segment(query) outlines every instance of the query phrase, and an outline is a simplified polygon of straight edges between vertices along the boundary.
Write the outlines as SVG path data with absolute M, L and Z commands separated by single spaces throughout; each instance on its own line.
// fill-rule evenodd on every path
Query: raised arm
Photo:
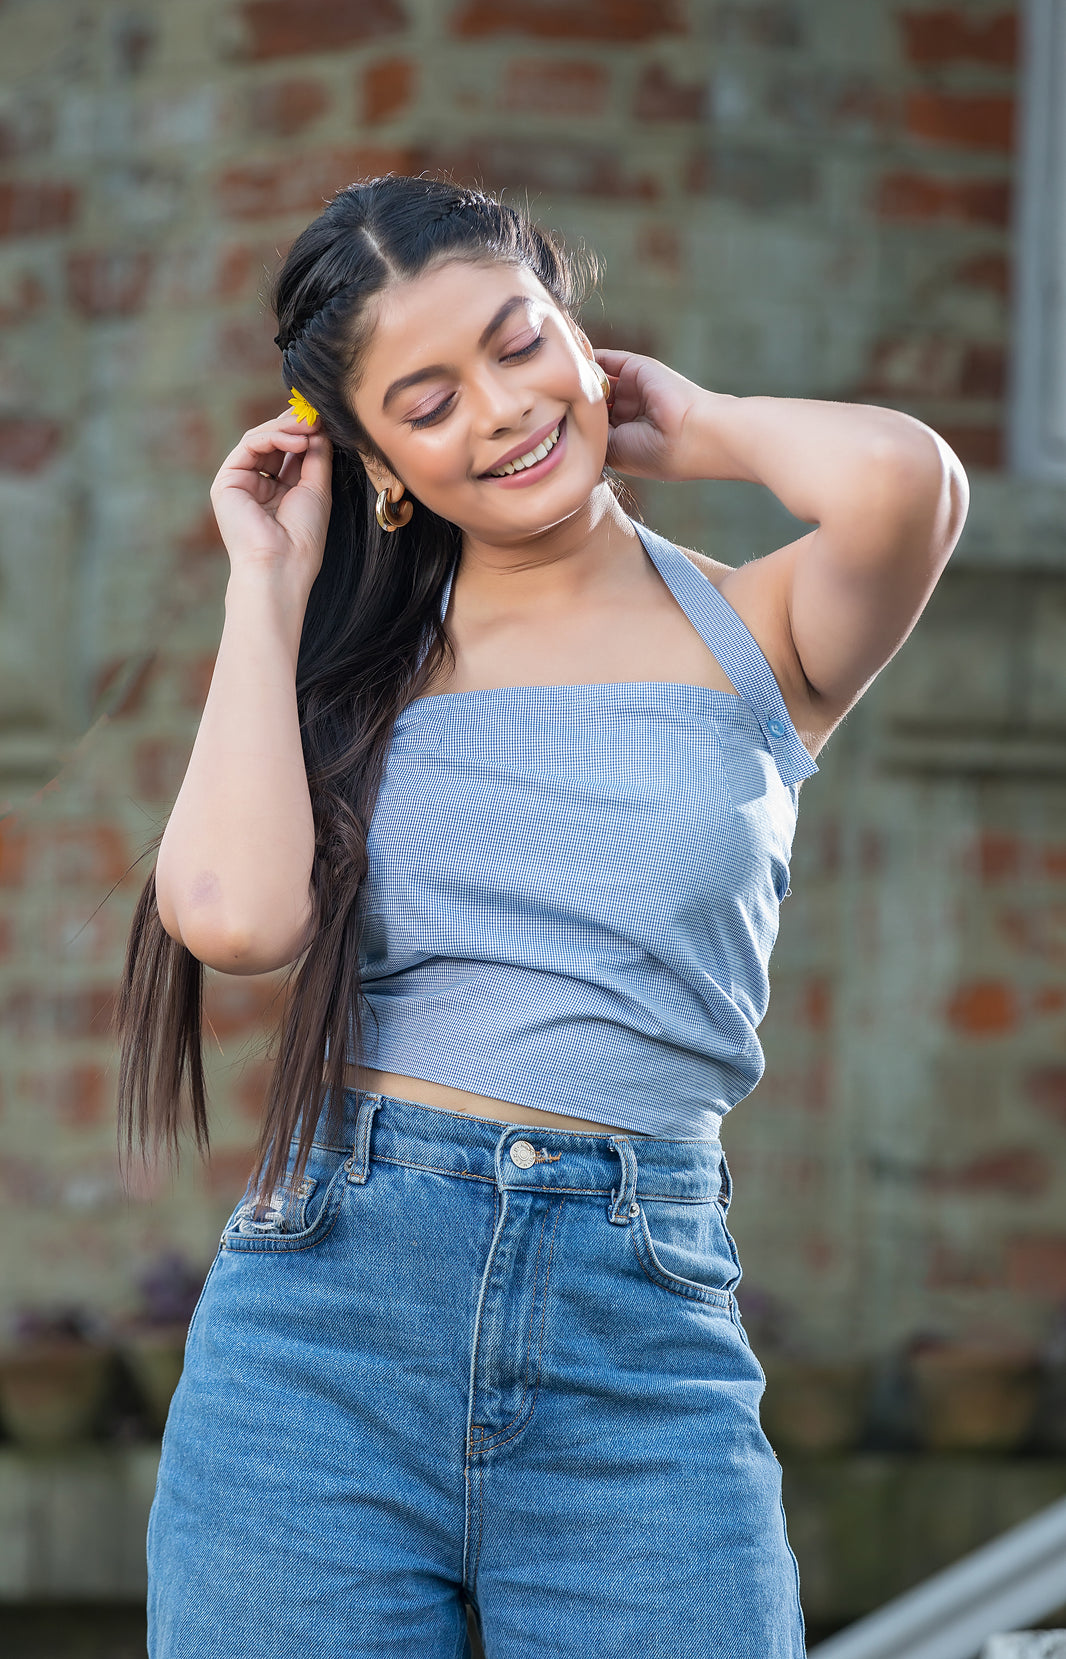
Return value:
M 156 901 L 163 927 L 208 966 L 237 975 L 265 972 L 294 960 L 310 941 L 314 823 L 303 756 L 296 697 L 296 665 L 308 595 L 321 561 L 330 502 L 331 448 L 323 433 L 301 434 L 290 411 L 247 433 L 217 475 L 210 495 L 231 562 L 222 637 L 191 757 L 156 856 Z M 282 476 L 277 483 L 260 476 L 260 470 Z
M 881 407 L 807 399 L 732 396 L 702 389 L 651 359 L 601 350 L 597 356 L 611 376 L 618 376 L 609 460 L 621 470 L 675 479 L 731 479 L 763 483 L 794 515 L 818 528 L 722 577 L 721 589 L 748 622 L 781 677 L 783 690 L 802 733 L 816 748 L 912 630 L 961 532 L 970 500 L 966 474 L 955 452 L 933 429 L 901 412 Z

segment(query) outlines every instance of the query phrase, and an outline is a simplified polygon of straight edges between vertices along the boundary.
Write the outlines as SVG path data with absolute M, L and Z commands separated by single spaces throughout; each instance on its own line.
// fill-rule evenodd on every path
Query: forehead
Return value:
M 362 384 L 395 378 L 427 364 L 449 362 L 477 347 L 478 338 L 502 303 L 514 295 L 525 295 L 535 302 L 555 306 L 551 297 L 530 267 L 491 260 L 480 262 L 452 260 L 436 265 L 416 277 L 390 286 L 378 298 L 371 334 L 363 362 Z

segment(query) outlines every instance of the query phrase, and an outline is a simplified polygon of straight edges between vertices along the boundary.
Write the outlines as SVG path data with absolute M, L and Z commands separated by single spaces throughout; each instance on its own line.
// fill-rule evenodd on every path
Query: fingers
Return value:
M 627 359 L 640 354 L 608 348 L 595 348 L 595 359 L 605 370 L 608 374 L 617 377 Z

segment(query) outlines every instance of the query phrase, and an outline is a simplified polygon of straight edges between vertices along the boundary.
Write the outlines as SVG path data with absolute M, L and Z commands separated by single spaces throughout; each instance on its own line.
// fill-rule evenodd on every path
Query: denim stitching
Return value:
M 481 1175 L 474 1172 L 436 1166 L 399 1158 L 394 1158 L 382 1153 L 374 1153 L 374 1161 L 382 1161 L 402 1167 L 479 1181 L 496 1185 L 495 1175 Z M 548 1185 L 514 1186 L 508 1190 L 568 1194 L 609 1198 L 614 1189 L 561 1186 Z M 680 1203 L 704 1203 L 716 1201 L 716 1194 L 701 1193 L 691 1196 L 647 1191 L 637 1188 L 636 1199 L 652 1200 L 657 1199 Z
M 700 1286 L 693 1283 L 691 1290 L 678 1279 L 674 1280 L 667 1276 L 666 1271 L 655 1262 L 654 1253 L 647 1240 L 637 1230 L 646 1219 L 641 1212 L 630 1224 L 630 1235 L 638 1263 L 648 1279 L 680 1297 L 731 1311 L 733 1300 L 733 1291 Z M 645 1253 L 649 1254 L 649 1262 L 645 1262 Z M 657 1278 L 655 1269 L 662 1276 Z
M 540 1363 L 546 1319 L 548 1289 L 553 1258 L 554 1235 L 564 1207 L 560 1204 L 556 1208 L 556 1216 L 551 1235 L 542 1302 L 542 1313 L 540 1337 L 537 1356 L 537 1380 L 528 1409 L 520 1422 L 516 1417 L 499 1432 L 506 1435 L 506 1430 L 514 1427 L 514 1432 L 503 1439 L 485 1442 L 483 1434 L 482 1444 L 479 1450 L 496 1449 L 514 1439 L 531 1418 L 539 1392 L 540 1374 Z
M 333 1231 L 343 1206 L 343 1192 L 338 1181 L 345 1167 L 342 1163 L 330 1178 L 322 1211 L 318 1219 L 306 1236 L 298 1234 L 263 1234 L 252 1244 L 235 1243 L 226 1230 L 220 1241 L 220 1247 L 234 1253 L 281 1253 L 312 1248 Z M 243 1239 L 254 1235 L 237 1235 Z M 339 1187 L 335 1196 L 333 1187 Z M 322 1225 L 328 1216 L 328 1225 Z
M 518 1411 L 508 1424 L 497 1433 L 505 1433 L 521 1416 L 528 1390 L 528 1384 L 524 1384 Z M 542 1245 L 544 1228 L 547 1218 L 547 1213 L 542 1219 L 541 1231 L 538 1240 L 537 1262 L 539 1262 L 539 1256 Z M 477 1450 L 479 1452 L 486 1447 L 484 1425 L 479 1425 L 481 1429 L 481 1435 Z M 526 1373 L 528 1376 L 529 1354 L 529 1345 L 527 1341 L 526 1362 Z M 531 1327 L 535 1314 L 535 1304 L 531 1314 Z M 476 1373 L 476 1351 L 475 1353 L 475 1375 Z M 535 1270 L 534 1283 L 536 1279 L 536 1271 Z M 476 1343 L 475 1349 L 480 1344 Z M 480 1327 L 478 1336 L 480 1339 Z

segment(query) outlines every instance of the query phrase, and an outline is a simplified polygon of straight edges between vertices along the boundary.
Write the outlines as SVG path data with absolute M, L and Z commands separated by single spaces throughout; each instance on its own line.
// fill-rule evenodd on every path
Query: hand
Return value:
M 621 473 L 673 481 L 693 476 L 685 467 L 682 451 L 684 422 L 696 402 L 709 396 L 705 390 L 652 357 L 610 349 L 597 349 L 594 356 L 611 380 L 615 392 L 609 418 L 607 464 Z
M 281 415 L 247 431 L 227 457 L 211 485 L 210 498 L 233 571 L 253 566 L 279 569 L 296 578 L 308 594 L 321 565 L 331 507 L 332 445 L 318 419 L 309 430 L 288 407 Z M 261 471 L 276 475 L 273 479 L 260 476 Z

